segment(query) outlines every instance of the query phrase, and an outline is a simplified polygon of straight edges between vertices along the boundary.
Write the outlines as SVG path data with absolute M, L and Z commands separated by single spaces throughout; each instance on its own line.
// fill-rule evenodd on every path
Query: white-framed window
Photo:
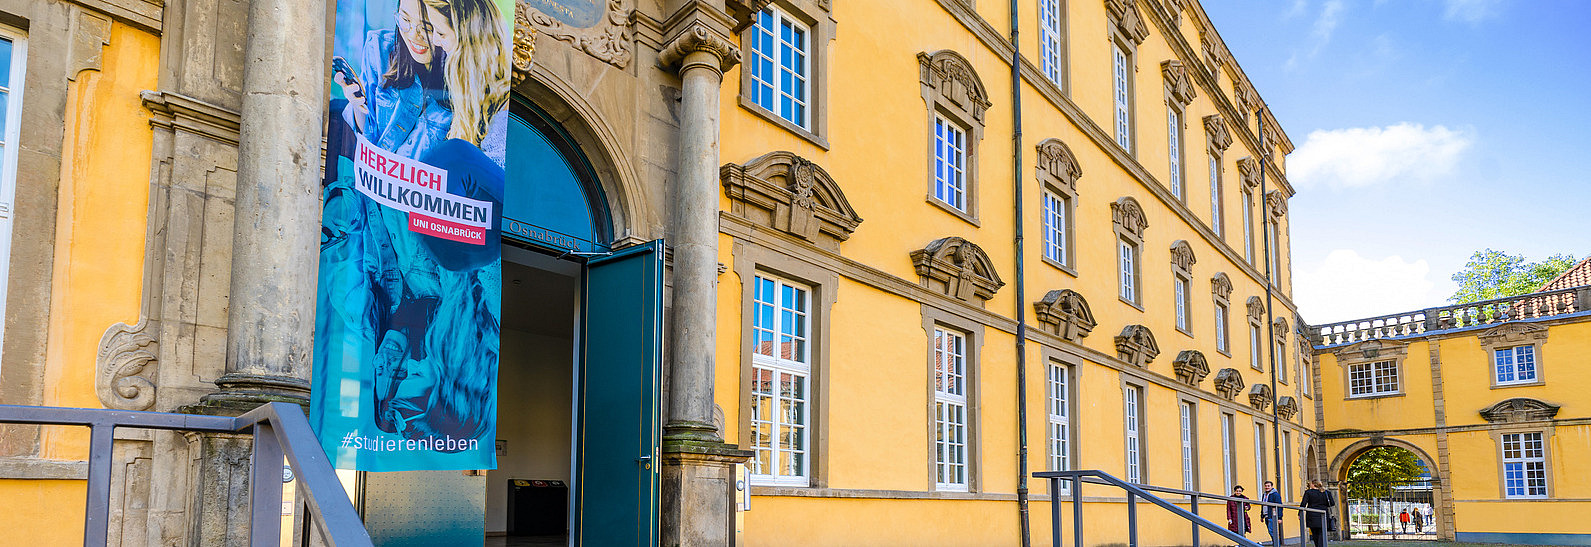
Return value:
M 1121 237 L 1118 241 L 1120 262 L 1120 286 L 1119 297 L 1129 302 L 1136 303 L 1138 294 L 1136 283 L 1137 279 L 1137 271 L 1136 267 L 1137 257 L 1137 245 Z
M 1211 198 L 1211 226 L 1214 232 L 1218 236 L 1224 235 L 1223 209 L 1223 191 L 1221 183 L 1221 173 L 1220 158 L 1213 153 L 1208 156 L 1208 164 Z
M 1192 402 L 1182 401 L 1180 405 L 1180 434 L 1182 466 L 1182 490 L 1196 491 L 1195 463 L 1197 459 L 1195 436 L 1195 426 L 1196 408 Z
M 1052 191 L 1044 191 L 1042 212 L 1044 224 L 1044 256 L 1061 264 L 1066 264 L 1067 250 L 1067 220 L 1068 204 L 1065 198 Z
M 810 32 L 808 27 L 779 9 L 770 6 L 759 12 L 749 45 L 750 55 L 747 64 L 753 88 L 751 98 L 755 104 L 804 129 L 809 129 L 810 95 Z
M 1071 447 L 1069 392 L 1071 378 L 1069 366 L 1056 362 L 1051 362 L 1048 368 L 1047 384 L 1048 388 L 1048 406 L 1047 416 L 1049 443 L 1049 471 L 1069 471 L 1071 467 L 1070 453 Z M 1070 493 L 1070 481 L 1060 481 L 1061 493 Z
M 1284 342 L 1276 341 L 1272 356 L 1273 367 L 1275 368 L 1277 377 L 1280 379 L 1281 383 L 1286 384 L 1288 379 L 1285 355 L 1287 355 Z
M 1130 84 L 1131 68 L 1128 55 L 1121 45 L 1113 42 L 1112 47 L 1114 83 L 1114 110 L 1116 142 L 1131 154 L 1132 151 Z
M 1189 281 L 1184 277 L 1180 275 L 1174 275 L 1174 290 L 1175 314 L 1176 328 L 1185 332 L 1190 331 L 1188 313 L 1190 305 L 1189 286 Z
M 1038 0 L 1038 10 L 1040 33 L 1040 57 L 1041 71 L 1047 79 L 1064 90 L 1064 57 L 1061 0 Z
M 1229 313 L 1227 305 L 1218 301 L 1215 305 L 1215 314 L 1216 346 L 1219 351 L 1225 352 L 1229 352 L 1229 331 L 1228 327 Z
M 754 483 L 796 486 L 810 486 L 809 416 L 811 363 L 810 356 L 810 291 L 805 286 L 758 274 L 754 278 L 751 434 L 754 457 L 751 463 L 750 478 Z
M 1312 398 L 1313 369 L 1312 364 L 1306 352 L 1309 351 L 1305 345 L 1301 343 L 1296 345 L 1298 346 L 1298 361 L 1295 367 L 1295 372 L 1298 376 L 1298 380 L 1304 396 Z
M 1267 478 L 1267 462 L 1265 452 L 1265 427 L 1263 423 L 1256 422 L 1254 425 L 1254 448 L 1256 477 L 1255 484 L 1259 485 Z
M 1275 284 L 1277 276 L 1281 273 L 1279 269 L 1280 263 L 1279 257 L 1280 253 L 1279 226 L 1277 222 L 1269 221 L 1266 223 L 1268 235 L 1268 243 L 1267 241 L 1268 252 L 1267 256 L 1269 263 L 1267 272 L 1271 279 L 1271 283 Z
M 967 210 L 966 194 L 967 186 L 967 131 L 957 124 L 942 116 L 935 115 L 935 197 L 943 203 L 963 212 Z
M 0 317 L 4 316 L 11 253 L 20 131 L 26 63 L 27 42 L 22 35 L 9 32 L 0 26 L 0 109 L 0 123 L 4 123 L 0 135 Z M 3 343 L 3 325 L 0 325 L 0 343 Z
M 1181 133 L 1181 113 L 1174 107 L 1167 107 L 1168 130 L 1168 155 L 1170 172 L 1168 179 L 1172 194 L 1179 200 L 1185 199 L 1183 188 L 1182 174 Z
M 1250 324 L 1250 338 L 1251 368 L 1258 370 L 1263 370 L 1262 351 L 1261 330 L 1258 325 Z
M 1143 413 L 1142 402 L 1143 391 L 1141 387 L 1128 385 L 1124 391 L 1125 407 L 1126 473 L 1127 482 L 1142 483 L 1142 469 L 1144 461 L 1141 442 Z
M 1291 449 L 1291 431 L 1282 431 L 1282 441 L 1283 475 L 1281 483 L 1278 487 L 1284 500 L 1289 500 L 1293 499 L 1291 495 L 1291 485 L 1293 482 L 1293 463 Z
M 1495 384 L 1500 385 L 1530 383 L 1537 381 L 1537 370 L 1534 344 L 1497 349 L 1494 352 L 1495 374 Z
M 1224 486 L 1223 494 L 1231 492 L 1235 484 L 1236 469 L 1235 456 L 1235 439 L 1234 418 L 1232 414 L 1222 412 L 1221 421 L 1222 467 Z
M 1395 393 L 1399 392 L 1398 368 L 1394 361 L 1389 360 L 1373 362 L 1349 364 L 1349 397 L 1370 396 Z
M 1243 237 L 1245 258 L 1252 265 L 1255 261 L 1253 236 L 1253 218 L 1254 198 L 1252 192 L 1245 190 L 1243 194 L 1244 206 L 1242 218 L 1244 232 Z
M 1542 434 L 1538 432 L 1510 433 L 1501 435 L 1506 498 L 1544 498 L 1548 496 L 1545 447 Z
M 934 388 L 936 431 L 935 445 L 936 453 L 936 490 L 964 491 L 968 489 L 968 439 L 966 347 L 966 335 L 935 326 L 935 384 Z

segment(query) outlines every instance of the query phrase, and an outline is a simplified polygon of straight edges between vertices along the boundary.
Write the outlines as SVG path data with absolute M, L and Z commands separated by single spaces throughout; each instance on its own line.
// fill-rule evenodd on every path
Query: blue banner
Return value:
M 512 0 L 341 0 L 337 6 L 324 199 L 310 418 L 329 457 L 337 468 L 375 471 L 495 469 L 494 449 L 501 308 L 501 234 L 510 71 Z

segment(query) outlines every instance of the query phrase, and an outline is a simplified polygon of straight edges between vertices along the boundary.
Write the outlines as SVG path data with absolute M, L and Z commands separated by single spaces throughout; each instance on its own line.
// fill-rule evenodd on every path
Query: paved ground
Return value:
M 1506 544 L 1476 543 L 1463 543 L 1453 542 L 1408 540 L 1404 541 L 1396 540 L 1354 540 L 1348 541 L 1331 542 L 1331 546 L 1352 547 L 1516 547 Z

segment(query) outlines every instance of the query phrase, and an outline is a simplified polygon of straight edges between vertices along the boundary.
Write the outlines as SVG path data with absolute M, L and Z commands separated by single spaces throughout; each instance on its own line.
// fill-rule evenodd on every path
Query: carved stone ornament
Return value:
M 1141 44 L 1150 34 L 1146 24 L 1137 8 L 1134 0 L 1104 0 L 1109 19 L 1123 35 L 1132 40 L 1136 44 Z
M 518 86 L 531 71 L 535 48 L 536 27 L 528 23 L 528 9 L 523 2 L 516 2 L 515 23 L 513 33 L 512 72 L 512 85 Z
M 726 164 L 720 168 L 721 181 L 727 196 L 731 201 L 730 213 L 813 243 L 835 243 L 848 239 L 862 220 L 851 206 L 835 180 L 824 170 L 813 162 L 787 151 L 777 151 L 763 155 L 742 165 Z M 822 241 L 825 236 L 833 241 Z
M 735 21 L 733 31 L 737 34 L 754 25 L 758 13 L 772 4 L 772 0 L 726 0 L 725 5 L 727 11 Z
M 1052 180 L 1075 192 L 1076 182 L 1082 175 L 1082 170 L 1075 156 L 1066 144 L 1058 139 L 1050 138 L 1040 142 L 1037 146 L 1037 162 L 1036 171 L 1041 180 Z
M 960 109 L 965 121 L 981 127 L 984 121 L 984 114 L 991 104 L 988 93 L 968 61 L 962 55 L 950 50 L 941 50 L 933 53 L 922 52 L 917 55 L 920 67 L 920 83 L 923 87 L 926 95 L 936 94 L 952 107 Z
M 1238 108 L 1245 120 L 1249 120 L 1259 107 L 1259 100 L 1257 92 L 1253 89 L 1252 85 L 1246 81 L 1234 82 L 1234 98 Z
M 1224 272 L 1220 272 L 1211 278 L 1212 293 L 1216 296 L 1223 300 L 1229 300 L 1233 286 L 1228 276 Z
M 1148 327 L 1141 325 L 1127 325 L 1114 340 L 1119 358 L 1128 363 L 1141 368 L 1146 367 L 1159 353 L 1158 345 Z
M 1177 380 L 1190 386 L 1196 387 L 1210 374 L 1210 369 L 1204 356 L 1199 350 L 1184 350 L 1179 352 L 1173 364 Z
M 1227 129 L 1223 119 L 1218 115 L 1210 115 L 1203 118 L 1204 126 L 1206 131 L 1208 146 L 1219 151 L 1224 151 L 1229 148 L 1232 142 L 1232 137 L 1230 133 Z
M 734 43 L 703 23 L 694 22 L 665 45 L 659 53 L 659 63 L 666 67 L 684 68 L 681 64 L 690 53 L 705 52 L 712 54 L 718 62 L 715 68 L 723 72 L 740 63 L 741 53 Z
M 1249 405 L 1256 410 L 1263 411 L 1272 403 L 1272 392 L 1270 386 L 1263 384 L 1255 384 L 1250 389 L 1248 395 Z
M 910 255 L 916 271 L 924 285 L 964 301 L 972 302 L 975 296 L 980 301 L 990 299 L 1003 284 L 994 268 L 992 262 L 978 246 L 959 237 L 946 237 L 932 242 L 922 249 L 913 251 Z
M 1273 320 L 1272 327 L 1275 338 L 1279 341 L 1285 341 L 1289 332 L 1289 322 L 1284 318 L 1278 317 Z
M 1372 339 L 1339 348 L 1333 352 L 1340 364 L 1346 361 L 1361 361 L 1395 359 L 1407 353 L 1407 343 L 1378 339 Z
M 1111 203 L 1112 217 L 1113 222 L 1119 226 L 1121 230 L 1141 239 L 1148 225 L 1147 218 L 1140 204 L 1132 196 L 1125 196 Z
M 1186 68 L 1180 60 L 1168 60 L 1161 63 L 1162 74 L 1165 82 L 1166 89 L 1172 99 L 1184 106 L 1190 104 L 1197 95 L 1196 89 L 1189 77 Z
M 1536 323 L 1509 322 L 1482 332 L 1477 337 L 1483 346 L 1507 346 L 1546 341 L 1548 331 L 1547 327 Z
M 1272 190 L 1266 194 L 1266 204 L 1270 211 L 1270 215 L 1274 218 L 1280 218 L 1286 215 L 1287 211 L 1287 198 L 1280 190 Z
M 1233 368 L 1223 368 L 1216 373 L 1214 383 L 1217 393 L 1229 400 L 1233 400 L 1243 389 L 1245 385 L 1242 375 L 1239 371 Z
M 627 67 L 634 55 L 634 36 L 630 22 L 632 10 L 628 5 L 631 0 L 596 0 L 595 5 L 586 9 L 559 10 L 555 13 L 544 12 L 533 6 L 544 4 L 561 5 L 555 2 L 516 0 L 515 13 L 515 68 L 519 72 L 521 35 L 518 28 L 534 28 L 527 38 L 532 41 L 537 32 L 564 42 L 598 59 L 622 69 Z M 525 71 L 529 68 L 529 52 L 525 56 Z M 521 78 L 516 74 L 515 82 Z
M 1200 42 L 1205 58 L 1208 70 L 1214 75 L 1218 76 L 1228 57 L 1225 47 L 1219 40 L 1212 37 L 1212 33 L 1206 30 L 1200 32 Z
M 1265 306 L 1262 300 L 1257 296 L 1251 296 L 1246 302 L 1248 318 L 1252 321 L 1258 323 L 1263 323 L 1263 319 L 1265 312 Z
M 143 320 L 132 326 L 121 323 L 115 324 L 104 333 L 100 342 L 96 365 L 95 386 L 100 401 L 108 408 L 137 411 L 150 409 L 155 402 L 156 386 L 152 379 L 158 355 L 158 342 L 149 332 L 149 321 Z
M 1294 415 L 1296 415 L 1300 407 L 1295 397 L 1285 395 L 1277 398 L 1276 403 L 1276 413 L 1282 420 L 1291 420 Z
M 1480 415 L 1490 423 L 1510 423 L 1540 421 L 1553 419 L 1561 407 L 1531 398 L 1509 398 L 1479 411 Z
M 1196 263 L 1196 258 L 1190 244 L 1185 240 L 1176 240 L 1170 247 L 1171 260 L 1174 267 L 1182 271 L 1187 272 L 1191 271 L 1192 266 Z
M 1085 299 L 1082 295 L 1070 289 L 1051 290 L 1039 301 L 1034 303 L 1035 315 L 1036 319 L 1045 330 L 1053 333 L 1068 341 L 1077 342 L 1088 335 L 1097 324 Z
M 1245 186 L 1251 189 L 1258 187 L 1260 183 L 1260 169 L 1258 160 L 1251 157 L 1240 158 L 1237 163 L 1241 178 Z

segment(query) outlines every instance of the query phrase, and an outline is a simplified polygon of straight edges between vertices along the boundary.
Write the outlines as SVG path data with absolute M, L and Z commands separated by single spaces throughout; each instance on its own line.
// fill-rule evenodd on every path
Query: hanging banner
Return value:
M 332 98 L 330 105 L 310 419 L 329 457 L 337 468 L 378 471 L 493 469 L 501 308 L 501 260 L 499 243 L 504 184 L 513 0 L 343 0 L 338 2 L 332 61 Z

